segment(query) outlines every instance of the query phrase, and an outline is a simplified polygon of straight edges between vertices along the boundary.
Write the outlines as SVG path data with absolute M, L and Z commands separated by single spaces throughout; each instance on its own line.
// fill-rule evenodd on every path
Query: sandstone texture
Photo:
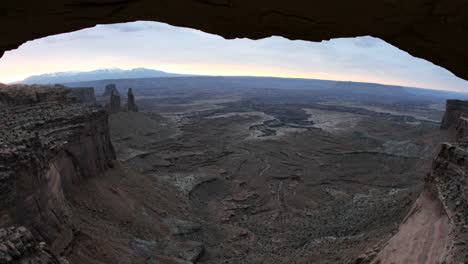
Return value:
M 90 104 L 94 104 L 96 101 L 94 94 L 94 88 L 70 88 L 60 85 L 21 85 L 8 85 L 0 86 L 0 107 L 40 103 L 54 101 L 65 103 L 68 102 L 74 102 Z
M 458 100 L 447 100 L 446 107 L 446 111 L 443 118 L 441 125 L 441 128 L 444 129 L 454 128 L 454 127 L 457 123 L 460 117 L 467 117 L 468 115 L 468 101 Z
M 0 106 L 12 106 L 28 104 L 32 104 L 46 102 L 50 101 L 69 102 L 75 101 L 78 99 L 72 95 L 71 90 L 60 85 L 54 86 L 32 85 L 9 85 L 7 86 L 2 86 L 0 89 Z
M 56 264 L 70 264 L 65 258 L 57 258 L 50 250 L 45 242 L 40 242 L 34 238 L 33 234 L 26 228 L 22 226 L 18 227 L 13 226 L 0 229 L 0 263 L 43 264 L 41 263 Z
M 108 111 L 96 105 L 78 103 L 74 101 L 61 101 L 52 96 L 50 101 L 29 101 L 30 94 L 14 96 L 16 106 L 3 105 L 0 117 L 0 263 L 17 264 L 47 264 L 164 263 L 191 263 L 203 254 L 203 244 L 174 236 L 164 244 L 156 243 L 172 233 L 162 220 L 168 212 L 177 219 L 186 219 L 180 212 L 178 198 L 174 196 L 173 188 L 166 186 L 155 186 L 153 182 L 137 174 L 127 173 L 116 160 L 114 149 L 111 143 L 108 122 Z M 180 231 L 187 232 L 196 227 L 190 227 L 189 222 L 176 222 Z
M 461 78 L 468 79 L 468 55 L 466 48 L 468 41 L 468 17 L 466 13 L 468 2 L 462 0 L 440 1 L 436 0 L 416 1 L 399 0 L 391 1 L 373 1 L 369 0 L 353 1 L 311 1 L 299 0 L 286 2 L 278 0 L 239 1 L 231 0 L 176 0 L 172 1 L 154 0 L 127 0 L 121 1 L 109 0 L 97 1 L 75 0 L 51 0 L 43 1 L 23 0 L 21 1 L 3 1 L 0 5 L 0 35 L 5 37 L 0 40 L 0 55 L 5 51 L 14 49 L 27 41 L 55 34 L 68 32 L 103 24 L 142 20 L 163 22 L 178 26 L 189 27 L 230 38 L 247 38 L 258 39 L 276 35 L 292 39 L 319 41 L 342 37 L 371 36 L 378 37 L 395 46 L 417 57 L 426 59 L 449 70 Z
M 431 170 L 426 176 L 424 190 L 413 205 L 406 218 L 400 226 L 399 231 L 383 246 L 381 251 L 373 249 L 367 252 L 358 258 L 355 263 L 468 263 L 468 178 L 467 174 L 468 168 L 468 135 L 467 131 L 468 123 L 467 119 L 463 117 L 468 114 L 468 106 L 465 101 L 448 100 L 446 112 L 442 124 L 442 128 L 451 128 L 454 142 L 441 144 L 440 150 L 433 161 Z
M 110 142 L 106 110 L 94 106 L 66 101 L 46 100 L 41 100 L 37 103 L 20 105 L 13 107 L 4 107 L 0 120 L 0 226 L 22 225 L 27 227 L 43 241 L 49 243 L 53 252 L 60 252 L 71 240 L 74 228 L 71 220 L 73 216 L 70 207 L 69 194 L 75 185 L 90 178 L 97 177 L 112 167 L 115 159 L 114 150 Z M 14 97 L 20 102 L 29 100 L 30 94 Z M 45 97 L 56 99 L 55 93 Z

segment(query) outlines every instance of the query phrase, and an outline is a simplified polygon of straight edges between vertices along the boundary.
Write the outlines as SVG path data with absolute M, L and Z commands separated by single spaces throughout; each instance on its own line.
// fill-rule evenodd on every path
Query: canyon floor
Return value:
M 139 112 L 128 112 L 136 109 L 131 96 L 124 107 L 118 105 L 119 96 L 97 98 L 105 107 L 96 105 L 93 88 L 70 89 L 63 86 L 5 86 L 0 93 L 3 114 L 0 118 L 0 263 L 102 264 L 115 263 L 121 264 L 268 263 L 347 263 L 360 264 L 385 263 L 465 263 L 467 256 L 466 179 L 468 135 L 467 101 L 448 100 L 444 115 L 444 98 L 433 95 L 426 96 L 411 94 L 403 88 L 361 84 L 355 89 L 340 86 L 298 89 L 303 80 L 275 80 L 238 77 L 233 79 L 219 78 L 145 79 L 133 81 Z M 274 88 L 249 87 L 287 84 L 292 87 Z
M 96 201 L 115 201 L 114 206 L 104 205 L 93 214 L 91 233 L 102 232 L 109 234 L 123 246 L 120 252 L 127 252 L 134 263 L 350 263 L 361 253 L 386 241 L 395 231 L 423 186 L 423 179 L 429 168 L 431 160 L 444 136 L 439 132 L 437 120 L 444 112 L 434 105 L 423 107 L 408 107 L 357 103 L 331 100 L 307 103 L 277 96 L 245 97 L 231 95 L 191 99 L 185 95 L 162 98 L 147 96 L 140 105 L 141 113 L 121 112 L 110 116 L 111 137 L 120 162 L 125 169 L 125 174 L 110 176 L 105 192 L 86 190 L 84 198 Z M 115 230 L 100 230 L 102 220 L 104 226 L 114 226 Z M 94 193 L 107 193 L 108 197 L 95 197 Z M 75 258 L 69 257 L 71 261 L 82 262 L 74 252 Z

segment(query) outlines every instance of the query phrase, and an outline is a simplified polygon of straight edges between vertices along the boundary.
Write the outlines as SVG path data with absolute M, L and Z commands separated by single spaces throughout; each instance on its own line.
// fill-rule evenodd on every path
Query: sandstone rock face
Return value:
M 62 102 L 71 102 L 76 101 L 77 98 L 72 95 L 71 90 L 63 86 L 58 85 L 56 86 L 32 85 L 10 85 L 6 86 L 2 86 L 0 89 L 0 106 L 14 106 L 19 105 L 40 103 L 53 101 Z
M 90 104 L 96 104 L 96 99 L 94 93 L 94 88 L 82 87 L 84 88 L 70 88 L 60 85 L 5 85 L 0 87 L 0 106 L 15 106 L 27 104 L 32 104 L 55 101 L 64 103 L 69 102 L 76 102 Z
M 440 257 L 446 263 L 468 263 L 468 257 L 468 176 L 466 173 L 468 170 L 468 144 L 466 144 L 466 136 L 463 142 L 459 141 L 455 143 L 443 143 L 440 152 L 433 163 L 432 170 L 426 181 L 434 186 L 436 194 L 441 201 L 449 221 L 449 241 L 446 254 Z
M 109 106 L 108 104 L 108 109 L 110 113 L 116 113 L 121 111 L 121 100 L 120 95 L 113 92 L 111 92 Z
M 93 87 L 82 87 L 78 88 L 72 88 L 70 89 L 72 94 L 76 97 L 77 97 L 79 102 L 87 104 L 95 104 L 96 102 L 95 92 Z
M 130 88 L 128 89 L 127 98 L 127 110 L 130 112 L 138 112 L 138 108 L 135 103 L 135 99 L 132 88 Z
M 115 84 L 108 84 L 107 86 L 106 84 L 105 90 L 102 96 L 103 97 L 107 97 L 112 95 L 113 92 L 114 94 L 115 95 L 119 95 L 120 97 L 120 93 L 117 89 Z
M 460 142 L 464 143 L 468 142 L 468 119 L 463 117 L 460 117 L 457 123 L 456 130 L 456 140 Z
M 405 220 L 400 226 L 398 233 L 389 240 L 380 252 L 374 254 L 370 257 L 361 257 L 354 263 L 468 263 L 468 144 L 468 122 L 466 118 L 460 117 L 468 114 L 467 103 L 463 101 L 449 100 L 442 128 L 453 128 L 455 142 L 442 144 L 439 152 L 433 162 L 432 167 L 426 178 L 426 184 L 423 192 L 416 201 Z
M 329 1 L 289 1 L 273 0 L 239 1 L 229 0 L 117 1 L 51 0 L 46 3 L 30 0 L 22 0 L 21 2 L 5 1 L 0 2 L 0 36 L 6 36 L 0 40 L 0 56 L 4 51 L 16 48 L 26 41 L 54 34 L 68 32 L 101 24 L 135 21 L 142 20 L 163 22 L 178 26 L 191 27 L 228 38 L 244 37 L 258 39 L 276 35 L 292 39 L 319 41 L 342 37 L 352 37 L 368 35 L 378 37 L 415 56 L 426 59 L 451 71 L 460 77 L 468 79 L 468 54 L 465 49 L 468 44 L 468 17 L 466 13 L 468 2 L 463 0 L 440 1 L 436 0 L 418 1 L 397 0 L 391 1 L 374 1 L 370 0 L 352 1 L 333 0 Z M 66 23 L 57 23 L 57 21 L 66 21 Z
M 56 264 L 65 264 L 69 262 L 65 259 L 59 259 L 50 252 L 45 242 L 41 242 L 37 241 L 29 230 L 22 226 L 18 227 L 13 226 L 0 229 L 0 263 L 18 263 L 39 264 L 43 263 Z
M 103 99 L 106 103 L 106 108 L 109 113 L 116 113 L 121 111 L 121 100 L 120 93 L 117 89 L 115 84 L 109 84 L 105 86 L 105 91 L 103 94 L 101 99 Z
M 460 117 L 468 117 L 468 101 L 456 100 L 447 100 L 446 107 L 446 111 L 443 118 L 441 125 L 442 130 L 443 129 L 448 129 L 457 125 L 457 121 L 458 122 Z
M 68 195 L 73 187 L 80 182 L 93 177 L 97 177 L 114 165 L 115 153 L 110 141 L 107 112 L 95 106 L 54 101 L 50 102 L 3 108 L 0 117 L 0 226 L 22 225 L 27 227 L 42 241 L 49 243 L 53 252 L 59 252 L 70 243 L 73 231 L 72 215 Z

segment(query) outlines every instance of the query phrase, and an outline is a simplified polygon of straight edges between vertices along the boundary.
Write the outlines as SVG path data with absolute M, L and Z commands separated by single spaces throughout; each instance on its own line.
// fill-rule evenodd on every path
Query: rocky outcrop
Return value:
M 106 85 L 105 90 L 102 96 L 101 101 L 101 102 L 104 101 L 106 110 L 110 113 L 116 113 L 121 111 L 121 98 L 120 93 L 117 89 L 115 84 L 110 84 Z
M 275 35 L 293 39 L 320 41 L 332 38 L 363 36 L 367 35 L 378 37 L 415 56 L 426 59 L 451 71 L 460 77 L 468 79 L 468 55 L 466 48 L 468 41 L 468 17 L 466 13 L 468 2 L 463 0 L 441 1 L 436 0 L 416 1 L 399 0 L 389 1 L 374 1 L 370 0 L 352 1 L 300 1 L 260 0 L 254 1 L 209 0 L 137 1 L 130 0 L 118 1 L 52 1 L 47 4 L 31 0 L 24 0 L 20 2 L 0 1 L 0 35 L 4 37 L 0 41 L 0 56 L 7 50 L 16 48 L 27 41 L 55 34 L 68 32 L 102 24 L 142 20 L 163 22 L 178 26 L 189 27 L 220 35 L 226 38 L 243 38 L 259 39 Z M 66 21 L 66 23 L 57 23 L 57 21 Z
M 466 101 L 449 100 L 442 127 L 453 129 L 454 143 L 442 143 L 439 153 L 433 161 L 432 167 L 425 180 L 426 182 L 424 190 L 413 205 L 406 218 L 400 226 L 398 232 L 379 250 L 371 250 L 358 258 L 355 263 L 443 263 L 468 263 L 468 147 L 468 120 L 462 116 L 468 115 L 468 105 Z
M 0 226 L 22 225 L 28 228 L 39 240 L 50 244 L 52 252 L 60 253 L 71 241 L 74 228 L 72 211 L 70 207 L 69 195 L 74 186 L 88 179 L 99 176 L 112 167 L 115 159 L 115 153 L 110 141 L 107 112 L 101 108 L 89 105 L 55 101 L 28 105 L 23 105 L 1 109 L 0 122 Z
M 443 143 L 440 151 L 433 163 L 432 170 L 427 179 L 428 184 L 434 186 L 434 192 L 442 203 L 446 215 L 449 221 L 449 241 L 446 254 L 440 258 L 447 263 L 468 263 L 468 173 L 468 144 L 466 144 L 468 138 L 464 137 L 462 140 L 455 143 Z
M 128 89 L 127 98 L 127 110 L 130 112 L 138 112 L 138 108 L 135 102 L 135 99 L 132 88 L 130 88 Z
M 60 85 L 5 85 L 0 87 L 0 106 L 15 106 L 27 104 L 32 104 L 56 101 L 59 102 L 76 102 L 90 104 L 96 104 L 96 99 L 94 93 L 94 88 L 81 87 L 77 88 L 70 88 Z
M 109 103 L 107 106 L 109 113 L 117 113 L 121 111 L 121 100 L 120 95 L 113 92 L 111 92 Z
M 109 97 L 113 94 L 115 95 L 119 95 L 120 97 L 120 93 L 117 89 L 115 84 L 108 84 L 107 86 L 106 84 L 105 90 L 102 96 L 103 97 Z
M 95 92 L 93 87 L 80 87 L 78 88 L 71 88 L 71 93 L 76 97 L 77 97 L 79 102 L 87 104 L 95 104 L 96 102 Z
M 50 250 L 45 242 L 40 242 L 34 238 L 33 234 L 26 228 L 22 226 L 18 227 L 13 226 L 6 228 L 0 228 L 0 263 L 10 264 L 17 263 L 40 264 L 44 263 L 53 264 L 70 264 L 65 258 L 57 258 Z
M 443 129 L 448 129 L 457 125 L 457 123 L 460 117 L 468 117 L 468 101 L 458 100 L 447 100 L 446 107 L 446 111 L 443 118 L 441 125 L 442 130 Z
M 468 118 L 462 117 L 461 116 L 458 120 L 456 128 L 456 141 L 465 144 L 468 142 Z
M 60 102 L 73 102 L 77 100 L 77 98 L 73 96 L 70 89 L 60 85 L 53 86 L 37 85 L 8 85 L 0 87 L 0 106 L 14 106 L 28 104 L 32 104 L 55 101 Z

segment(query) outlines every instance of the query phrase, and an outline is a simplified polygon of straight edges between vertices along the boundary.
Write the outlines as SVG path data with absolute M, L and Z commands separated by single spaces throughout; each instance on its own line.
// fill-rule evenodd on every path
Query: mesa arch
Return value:
M 286 1 L 280 0 L 106 0 L 19 0 L 17 1 L 1 1 L 0 6 L 0 57 L 8 50 L 14 49 L 27 41 L 51 35 L 73 31 L 102 24 L 143 20 L 163 22 L 177 26 L 190 27 L 229 38 L 247 37 L 253 39 L 258 39 L 275 35 L 293 39 L 319 41 L 342 37 L 353 37 L 367 35 L 377 37 L 417 57 L 423 58 L 447 69 L 462 78 L 468 80 L 468 14 L 468 2 L 464 0 L 365 0 L 349 1 L 335 0 L 321 1 L 299 0 Z

